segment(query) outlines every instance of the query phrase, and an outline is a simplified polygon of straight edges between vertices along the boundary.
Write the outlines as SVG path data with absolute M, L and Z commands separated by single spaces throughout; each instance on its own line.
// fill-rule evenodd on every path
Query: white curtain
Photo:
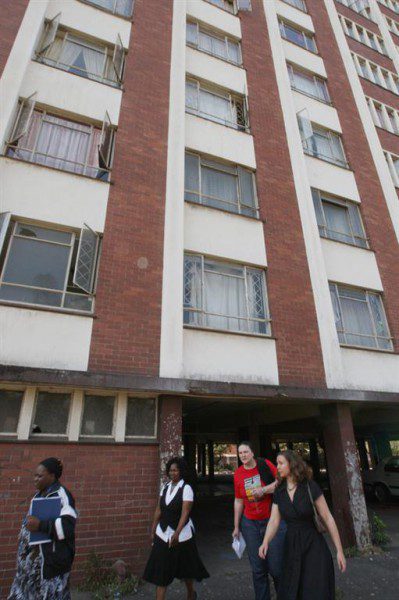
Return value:
M 232 330 L 247 330 L 247 321 L 235 318 L 239 316 L 247 318 L 246 309 L 245 286 L 244 279 L 210 272 L 205 272 L 204 297 L 204 307 L 206 314 L 207 326 L 223 329 Z M 220 316 L 208 313 L 217 313 L 226 316 Z
M 362 334 L 371 336 L 374 334 L 368 307 L 366 301 L 362 301 L 340 296 L 340 302 L 342 309 L 347 343 L 352 344 L 366 346 L 376 346 L 375 342 L 373 338 L 355 334 Z
M 237 178 L 233 175 L 212 169 L 203 167 L 201 173 L 202 187 L 203 203 L 227 209 L 232 208 L 232 204 L 237 205 Z M 211 198 L 205 196 L 210 196 Z
M 79 173 L 83 173 L 83 166 L 75 163 L 84 163 L 87 155 L 90 138 L 90 128 L 86 126 L 52 116 L 47 115 L 44 120 L 38 138 L 36 152 L 38 153 L 35 161 L 39 163 Z
M 198 88 L 196 83 L 190 82 L 186 82 L 185 89 L 185 106 L 194 110 L 198 110 Z
M 347 208 L 338 206 L 328 202 L 324 202 L 323 205 L 328 232 L 328 237 L 341 241 L 347 242 L 352 240 L 352 235 L 349 223 L 348 213 Z
M 305 74 L 300 73 L 293 71 L 293 80 L 295 88 L 307 94 L 315 96 L 319 96 L 313 77 L 306 76 Z
M 215 95 L 205 90 L 200 90 L 199 103 L 199 108 L 200 112 L 212 118 L 216 121 L 224 124 L 232 121 L 230 102 L 228 97 L 223 98 L 223 97 Z
M 104 49 L 91 48 L 81 44 L 79 40 L 70 37 L 65 43 L 61 54 L 60 61 L 66 65 L 73 67 L 76 66 L 78 72 L 85 74 L 91 79 L 97 79 L 102 77 L 104 69 L 105 53 Z
M 81 52 L 82 49 L 81 46 L 74 43 L 69 40 L 66 40 L 65 44 L 64 44 L 59 57 L 59 62 L 64 65 L 69 66 L 73 65 L 76 60 Z
M 235 42 L 228 41 L 228 45 L 229 59 L 235 63 L 238 64 L 242 63 L 241 62 L 239 44 Z

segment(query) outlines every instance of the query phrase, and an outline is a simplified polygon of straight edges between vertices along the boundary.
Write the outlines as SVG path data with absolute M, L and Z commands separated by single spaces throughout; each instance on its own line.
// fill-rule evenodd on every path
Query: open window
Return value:
M 88 225 L 84 224 L 81 230 L 73 280 L 73 284 L 80 288 L 84 291 L 89 294 L 93 292 L 98 251 L 100 239 L 99 235 L 91 229 Z
M 303 146 L 306 147 L 308 141 L 312 138 L 314 134 L 312 124 L 309 117 L 309 113 L 307 109 L 303 109 L 297 113 L 297 118 Z
M 120 35 L 118 34 L 115 44 L 113 56 L 113 65 L 117 79 L 120 85 L 122 82 L 124 65 L 125 55 L 123 44 Z
M 22 100 L 20 104 L 19 109 L 15 123 L 10 137 L 7 141 L 8 144 L 14 144 L 21 138 L 27 134 L 35 107 L 36 102 L 35 100 L 37 92 L 35 92 L 27 98 Z
M 53 19 L 48 22 L 45 28 L 44 34 L 37 52 L 38 55 L 41 55 L 45 53 L 55 41 L 60 23 L 61 13 L 58 13 Z
M 103 122 L 99 146 L 98 148 L 99 154 L 99 164 L 101 168 L 107 171 L 110 170 L 111 165 L 113 142 L 114 132 L 108 112 L 106 111 Z

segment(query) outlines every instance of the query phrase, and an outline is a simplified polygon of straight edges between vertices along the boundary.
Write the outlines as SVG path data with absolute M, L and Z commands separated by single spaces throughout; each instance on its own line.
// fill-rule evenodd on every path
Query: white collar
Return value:
M 178 489 L 180 488 L 184 485 L 184 481 L 182 478 L 177 484 L 174 489 Z M 172 486 L 172 481 L 171 481 L 167 484 L 169 487 L 170 490 Z

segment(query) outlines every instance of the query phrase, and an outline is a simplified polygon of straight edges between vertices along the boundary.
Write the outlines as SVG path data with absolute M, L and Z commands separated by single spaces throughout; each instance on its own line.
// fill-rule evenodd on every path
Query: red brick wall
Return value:
M 2 0 L 1 5 L 0 34 L 0 77 L 2 74 L 6 63 L 14 42 L 29 0 Z
M 399 246 L 368 144 L 355 103 L 340 53 L 333 34 L 325 6 L 317 0 L 307 0 L 307 6 L 315 27 L 319 34 L 319 50 L 326 67 L 332 101 L 338 112 L 343 132 L 343 139 L 348 161 L 354 172 L 362 203 L 361 207 L 367 233 L 370 239 L 371 246 L 375 253 L 384 290 L 384 303 L 392 335 L 396 340 L 396 350 L 398 350 L 399 338 Z
M 0 598 L 6 598 L 11 580 L 14 574 L 18 532 L 29 505 L 29 499 L 35 492 L 32 472 L 40 461 L 49 456 L 58 456 L 64 461 L 64 473 L 62 482 L 74 495 L 79 513 L 77 528 L 77 554 L 73 569 L 73 583 L 82 580 L 82 567 L 89 553 L 94 550 L 111 561 L 121 557 L 129 564 L 133 572 L 141 574 L 148 553 L 149 527 L 157 497 L 159 480 L 159 461 L 158 446 L 118 445 L 100 444 L 96 445 L 23 443 L 3 442 L 0 446 L 0 561 Z
M 360 77 L 361 82 L 364 94 L 393 108 L 399 109 L 399 97 L 391 91 L 371 82 L 364 78 Z
M 378 135 L 383 149 L 391 152 L 398 155 L 399 153 L 399 137 L 395 134 L 388 131 L 384 129 L 377 127 Z
M 335 4 L 337 10 L 339 14 L 341 14 L 346 17 L 350 20 L 356 23 L 377 34 L 381 35 L 378 24 L 374 22 L 353 10 L 336 1 Z
M 302 229 L 286 139 L 286 135 L 274 69 L 266 21 L 261 0 L 252 0 L 252 12 L 241 13 L 243 39 L 242 43 L 244 66 L 247 72 L 251 132 L 254 137 L 257 166 L 256 174 L 261 218 L 266 219 L 265 236 L 268 261 L 267 282 L 272 323 L 272 333 L 277 339 L 277 354 L 279 369 L 280 383 L 284 385 L 325 386 L 325 378 L 317 322 Z
M 350 37 L 351 36 L 346 36 L 347 41 L 350 49 L 355 53 L 362 57 L 371 61 L 375 63 L 381 67 L 391 71 L 395 73 L 395 68 L 392 60 L 388 57 L 382 54 L 362 43 Z
M 96 304 L 96 319 L 94 323 L 90 360 L 90 369 L 158 375 L 159 370 L 161 302 L 163 262 L 163 236 L 166 177 L 172 9 L 173 2 L 136 0 L 129 53 L 127 59 L 123 98 L 117 136 L 115 156 L 99 274 Z

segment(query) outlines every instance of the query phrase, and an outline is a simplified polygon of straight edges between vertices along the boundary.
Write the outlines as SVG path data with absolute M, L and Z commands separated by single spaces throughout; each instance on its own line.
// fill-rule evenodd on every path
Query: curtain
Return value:
M 90 127 L 52 116 L 46 115 L 43 121 L 39 135 L 36 149 L 37 155 L 35 161 L 40 164 L 44 164 L 77 173 L 82 173 L 84 169 L 83 165 L 76 163 L 84 163 L 86 159 L 90 138 Z
M 313 77 L 311 77 L 299 72 L 293 71 L 293 79 L 295 88 L 303 92 L 312 96 L 319 96 Z
M 198 27 L 196 23 L 188 22 L 187 21 L 186 28 L 186 41 L 193 44 L 197 45 L 198 43 Z
M 237 177 L 233 175 L 212 169 L 202 167 L 201 174 L 203 203 L 208 205 L 237 211 L 237 205 L 238 201 L 237 194 Z
M 330 133 L 330 140 L 332 155 L 333 158 L 342 163 L 345 163 L 346 161 L 342 146 L 341 141 L 339 136 L 334 134 L 335 133 Z
M 59 60 L 60 55 L 63 43 L 63 38 L 61 37 L 56 37 L 53 43 L 50 45 L 45 54 L 45 59 L 56 62 Z
M 115 12 L 118 14 L 129 17 L 132 13 L 132 4 L 133 0 L 116 0 L 116 7 Z M 115 0 L 112 0 L 112 4 L 113 4 Z
M 345 290 L 345 296 L 340 295 L 340 303 L 342 308 L 344 325 L 346 334 L 346 341 L 350 344 L 375 347 L 376 343 L 373 337 L 364 337 L 364 335 L 373 336 L 374 334 L 368 307 L 364 293 L 353 291 L 350 292 Z M 362 297 L 363 301 L 353 298 L 346 297 L 350 294 Z M 364 334 L 362 335 L 355 335 L 357 334 Z
M 64 44 L 59 56 L 59 61 L 64 65 L 68 66 L 72 66 L 78 58 L 81 52 L 82 48 L 81 46 L 67 39 Z
M 221 329 L 246 331 L 248 328 L 246 319 L 237 319 L 238 316 L 247 318 L 246 309 L 245 286 L 244 279 L 223 274 L 205 271 L 204 278 L 204 309 L 206 313 L 206 322 L 207 326 Z M 219 313 L 218 315 L 208 313 Z
M 198 87 L 196 83 L 192 82 L 186 82 L 185 89 L 185 106 L 194 110 L 198 110 Z
M 59 60 L 66 65 L 76 68 L 78 74 L 86 75 L 88 78 L 97 80 L 102 77 L 104 69 L 105 51 L 103 48 L 91 48 L 81 44 L 79 40 L 69 36 L 64 46 Z
M 200 90 L 199 103 L 199 108 L 200 112 L 212 118 L 216 121 L 224 124 L 232 122 L 232 118 L 230 106 L 230 102 L 228 97 L 224 98 L 211 93 L 205 90 Z
M 200 194 L 199 185 L 199 157 L 188 153 L 185 153 L 185 199 L 197 202 L 200 201 L 199 194 Z
M 199 34 L 199 40 L 198 44 L 200 49 L 210 53 L 212 53 L 212 37 L 204 32 L 200 31 Z
M 34 147 L 41 124 L 42 115 L 43 114 L 35 110 L 32 115 L 31 119 L 27 133 L 18 140 L 17 144 L 17 148 L 16 155 L 21 158 L 25 160 L 31 160 L 31 151 Z
M 314 132 L 312 138 L 308 141 L 311 141 L 314 154 L 321 157 L 326 158 L 333 158 L 332 151 L 329 138 L 319 132 Z
M 348 242 L 352 241 L 352 235 L 349 223 L 348 213 L 346 208 L 329 202 L 324 202 L 323 205 L 328 233 L 328 237 L 340 241 Z

